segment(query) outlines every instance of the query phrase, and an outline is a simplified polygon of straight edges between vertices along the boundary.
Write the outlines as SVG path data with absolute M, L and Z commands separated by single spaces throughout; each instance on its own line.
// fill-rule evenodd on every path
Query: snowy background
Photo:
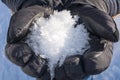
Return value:
M 7 31 L 8 27 L 11 14 L 10 15 L 10 10 L 8 10 L 8 9 L 5 5 L 1 3 L 1 0 L 0 3 L 0 80 L 35 80 L 34 78 L 30 77 L 23 73 L 19 67 L 13 64 L 5 57 L 4 52 L 4 48 L 6 43 L 6 39 Z M 120 40 L 119 42 L 114 44 L 114 54 L 113 59 L 111 65 L 106 71 L 99 75 L 94 76 L 94 80 L 120 80 L 120 61 L 119 63 L 120 59 L 120 53 L 119 55 L 120 49 L 119 50 L 120 46 Z M 115 21 L 117 22 L 119 30 L 120 30 L 120 16 L 119 16 L 117 17 L 116 17 Z

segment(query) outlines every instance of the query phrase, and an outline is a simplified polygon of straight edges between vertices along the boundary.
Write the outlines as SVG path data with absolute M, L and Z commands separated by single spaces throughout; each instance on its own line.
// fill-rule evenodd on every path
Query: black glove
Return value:
M 83 55 L 80 55 L 72 56 L 66 59 L 64 63 L 61 67 L 56 68 L 55 79 L 58 80 L 83 80 L 85 76 L 86 77 L 90 75 L 93 75 L 98 74 L 102 72 L 108 68 L 111 62 L 113 51 L 112 53 L 113 47 L 113 43 L 111 42 L 115 42 L 118 41 L 119 37 L 119 33 L 115 23 L 113 19 L 106 13 L 94 7 L 86 5 L 80 5 L 82 6 L 76 5 L 74 5 L 68 8 L 68 10 L 70 10 L 72 14 L 73 15 L 77 15 L 81 17 L 79 18 L 83 20 L 78 21 L 79 23 L 84 22 L 86 27 L 90 33 L 89 37 L 92 39 L 89 41 L 90 45 L 90 47 L 89 49 L 85 51 Z
M 7 37 L 7 45 L 5 49 L 6 51 L 6 55 L 9 59 L 11 61 L 17 65 L 21 66 L 22 70 L 27 74 L 34 77 L 40 77 L 46 72 L 47 68 L 47 61 L 39 56 L 40 55 L 36 55 L 24 41 L 26 37 L 26 36 L 29 32 L 29 29 L 32 24 L 32 20 L 33 22 L 35 18 L 39 17 L 43 16 L 41 17 L 46 17 L 53 12 L 52 11 L 52 10 L 48 8 L 46 8 L 39 6 L 30 6 L 32 7 L 25 8 L 20 10 L 14 14 L 11 18 L 9 27 Z
M 77 15 L 81 17 L 80 18 L 84 23 L 87 29 L 90 33 L 90 35 L 89 35 L 91 39 L 89 42 L 90 44 L 90 48 L 84 53 L 82 58 L 84 69 L 85 74 L 88 75 L 98 74 L 102 72 L 108 68 L 111 62 L 113 52 L 112 51 L 113 43 L 111 42 L 117 42 L 119 39 L 119 32 L 115 23 L 111 16 L 108 15 L 108 13 L 106 13 L 100 10 L 95 7 L 88 5 L 77 5 L 74 4 L 70 6 L 69 9 L 73 15 Z
M 96 43 L 90 44 L 92 47 L 89 48 L 82 57 L 80 56 L 74 56 L 66 59 L 64 63 L 61 67 L 56 67 L 55 74 L 56 74 L 55 77 L 56 80 L 78 80 L 84 77 L 84 76 L 94 74 L 99 73 L 107 68 L 109 65 L 111 58 L 112 50 L 111 52 L 112 43 L 107 41 L 103 43 L 101 43 L 102 39 L 100 38 L 103 38 L 113 42 L 118 41 L 118 31 L 114 22 L 111 17 L 107 14 L 93 7 L 89 6 L 79 6 L 74 5 L 74 6 L 69 7 L 73 15 L 79 15 L 84 22 L 88 30 L 89 31 L 90 31 L 92 35 L 98 37 L 92 40 L 98 40 Z M 47 8 L 47 9 L 43 7 L 37 6 L 33 6 L 26 8 L 19 11 L 15 13 L 11 19 L 7 40 L 8 44 L 6 47 L 6 54 L 10 60 L 18 65 L 22 66 L 23 71 L 32 76 L 39 77 L 41 77 L 40 80 L 50 80 L 49 71 L 46 70 L 47 66 L 46 64 L 46 60 L 36 55 L 35 54 L 29 47 L 28 45 L 24 43 L 24 39 L 27 34 L 28 34 L 29 30 L 29 26 L 30 26 L 32 21 L 34 20 L 36 16 L 47 16 L 48 12 L 52 12 Z M 97 54 L 102 54 L 104 58 L 108 61 L 104 62 L 106 63 L 102 62 L 107 65 L 105 66 L 101 66 L 97 67 L 99 69 L 95 69 L 97 64 L 101 65 L 100 64 L 103 58 L 101 58 L 101 55 L 98 56 L 99 58 L 96 57 L 96 53 Z M 94 65 L 91 68 L 87 67 L 89 65 Z M 100 47 L 92 46 L 94 45 L 101 45 Z M 102 18 L 102 21 L 98 19 L 98 16 L 101 20 Z M 29 57 L 26 57 L 26 55 L 29 55 Z M 19 55 L 20 57 L 18 58 L 17 56 Z M 95 15 L 92 14 L 95 13 Z M 91 53 L 90 54 L 90 55 L 87 54 Z M 104 46 L 107 45 L 106 47 Z M 32 66 L 35 65 L 37 66 Z M 21 52 L 20 50 L 21 48 Z M 25 51 L 25 55 L 24 53 Z M 20 56 L 19 54 L 20 52 Z

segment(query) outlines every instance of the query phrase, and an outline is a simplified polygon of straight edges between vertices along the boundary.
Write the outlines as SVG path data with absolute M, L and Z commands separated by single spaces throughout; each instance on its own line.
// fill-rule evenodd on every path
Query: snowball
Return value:
M 89 43 L 88 42 L 89 38 L 88 36 L 89 34 L 85 28 L 86 27 L 82 24 L 80 24 L 75 27 L 76 23 L 77 22 L 79 18 L 78 16 L 74 16 L 74 18 L 71 16 L 70 11 L 64 10 L 65 11 L 57 12 L 59 11 L 54 11 L 54 13 L 48 18 L 40 17 L 34 24 L 30 30 L 31 32 L 28 36 L 28 38 L 26 42 L 32 49 L 36 54 L 38 54 L 43 57 L 48 59 L 49 63 L 48 64 L 50 70 L 51 78 L 55 77 L 54 76 L 54 68 L 57 66 L 55 65 L 59 65 L 61 66 L 65 59 L 65 58 L 69 56 L 78 54 L 82 55 L 85 50 L 89 47 Z

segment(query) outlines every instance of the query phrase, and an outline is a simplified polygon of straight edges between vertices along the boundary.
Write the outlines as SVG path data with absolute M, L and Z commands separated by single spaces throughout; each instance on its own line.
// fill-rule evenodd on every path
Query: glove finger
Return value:
M 68 57 L 65 61 L 63 65 L 65 69 L 65 72 L 67 76 L 70 80 L 79 80 L 83 78 L 84 74 L 81 61 L 80 59 L 80 55 L 76 55 L 74 56 Z
M 46 59 L 44 59 L 39 56 L 33 55 L 30 59 L 28 63 L 23 67 L 22 68 L 23 72 L 24 72 L 29 75 L 35 77 L 42 77 L 45 73 L 47 71 L 47 67 L 48 68 Z M 46 75 L 46 77 L 47 77 L 47 76 Z M 43 79 L 42 78 L 42 80 L 43 80 Z M 47 80 L 47 79 L 46 78 L 46 80 Z
M 5 50 L 6 53 L 5 53 L 8 59 L 17 65 L 22 66 L 24 66 L 29 60 L 33 54 L 34 52 L 30 49 L 28 45 L 24 43 L 18 43 L 16 44 L 7 44 Z
M 113 52 L 112 54 L 113 47 L 112 44 L 113 46 L 112 42 L 107 41 L 101 44 L 100 41 L 102 40 L 93 39 L 93 42 L 92 40 L 90 44 L 91 44 L 90 50 L 89 48 L 85 53 L 84 55 L 83 53 L 83 58 L 82 59 L 84 60 L 82 60 L 84 64 L 84 69 L 86 74 L 89 75 L 93 75 L 98 74 L 102 72 L 108 68 L 111 62 L 112 56 Z
M 37 17 L 42 17 L 50 14 L 51 13 L 52 13 L 51 9 L 46 8 L 39 6 L 33 6 L 31 7 L 25 8 L 15 13 L 12 17 L 10 21 L 9 30 L 8 28 L 7 42 L 10 43 L 16 42 L 20 40 L 27 35 L 29 29 L 32 24 L 33 20 Z

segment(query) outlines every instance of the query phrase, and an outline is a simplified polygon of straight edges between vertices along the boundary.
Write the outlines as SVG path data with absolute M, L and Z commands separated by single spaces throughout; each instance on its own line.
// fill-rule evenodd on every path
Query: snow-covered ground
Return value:
M 4 49 L 6 42 L 6 38 L 7 30 L 9 22 L 10 17 L 10 15 L 11 17 L 10 12 L 6 6 L 1 3 L 1 0 L 0 2 L 0 14 L 1 12 L 0 17 L 0 80 L 35 80 L 34 78 L 30 77 L 23 73 L 19 67 L 11 63 L 4 55 Z M 94 76 L 94 80 L 120 80 L 120 62 L 119 64 L 120 58 L 120 53 L 119 55 L 120 49 L 119 50 L 120 44 L 120 40 L 119 42 L 114 44 L 114 53 L 112 62 L 110 67 L 106 71 L 99 75 Z M 118 25 L 119 31 L 120 29 L 120 16 L 117 16 L 119 17 L 115 17 L 117 18 L 115 19 Z

